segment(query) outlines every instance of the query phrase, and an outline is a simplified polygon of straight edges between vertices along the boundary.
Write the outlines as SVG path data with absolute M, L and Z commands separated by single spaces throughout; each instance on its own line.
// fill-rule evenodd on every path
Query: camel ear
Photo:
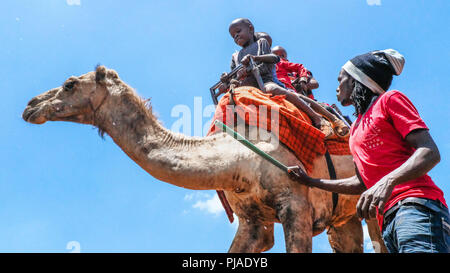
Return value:
M 99 65 L 96 68 L 96 72 L 95 79 L 97 83 L 104 82 L 105 80 L 107 71 L 105 66 Z

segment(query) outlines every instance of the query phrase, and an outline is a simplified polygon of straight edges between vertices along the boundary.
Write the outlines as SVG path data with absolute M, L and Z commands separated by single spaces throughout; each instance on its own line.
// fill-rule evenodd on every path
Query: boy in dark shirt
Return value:
M 309 116 L 314 126 L 322 131 L 326 137 L 331 136 L 333 131 L 331 124 L 313 110 L 300 98 L 294 93 L 289 91 L 275 83 L 273 79 L 273 74 L 274 64 L 279 61 L 279 57 L 272 53 L 268 42 L 265 38 L 256 39 L 253 25 L 248 19 L 242 18 L 234 20 L 229 27 L 229 31 L 236 44 L 242 47 L 240 51 L 232 55 L 231 70 L 241 63 L 247 66 L 251 57 L 256 64 L 262 64 L 260 67 L 260 73 L 266 92 L 276 95 L 285 95 L 286 99 Z M 258 88 L 256 80 L 252 75 L 247 75 L 240 84 L 243 86 L 252 86 Z M 227 87 L 225 84 L 218 88 L 222 93 Z M 226 73 L 221 76 L 225 77 Z

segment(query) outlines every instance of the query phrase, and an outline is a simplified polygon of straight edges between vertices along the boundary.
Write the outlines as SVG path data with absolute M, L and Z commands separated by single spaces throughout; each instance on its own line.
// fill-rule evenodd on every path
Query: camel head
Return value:
M 51 89 L 31 99 L 23 113 L 22 117 L 26 121 L 35 124 L 42 124 L 48 121 L 69 121 L 86 124 L 94 124 L 95 114 L 108 96 L 110 91 L 111 87 L 115 86 L 119 78 L 117 74 L 114 70 L 107 69 L 103 66 L 97 66 L 96 70 L 77 77 L 73 76 L 69 77 L 61 86 Z

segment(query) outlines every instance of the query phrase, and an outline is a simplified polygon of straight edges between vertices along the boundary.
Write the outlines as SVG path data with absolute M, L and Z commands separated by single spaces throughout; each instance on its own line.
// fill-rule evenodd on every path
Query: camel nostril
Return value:
M 24 111 L 22 115 L 22 117 L 25 121 L 29 121 L 28 120 L 32 113 L 32 111 L 30 111 L 30 107 L 27 107 Z

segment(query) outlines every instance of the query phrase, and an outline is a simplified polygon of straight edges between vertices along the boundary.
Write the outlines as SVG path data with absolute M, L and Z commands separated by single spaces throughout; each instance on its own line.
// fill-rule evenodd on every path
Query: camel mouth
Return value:
M 67 111 L 67 107 L 63 105 L 53 106 L 45 105 L 47 106 L 35 107 L 27 106 L 22 115 L 23 120 L 29 123 L 36 124 L 42 124 L 48 121 L 66 121 L 86 123 L 85 121 L 86 119 L 83 115 L 77 112 L 73 112 Z
M 46 122 L 47 120 L 44 115 L 41 114 L 39 110 L 39 109 L 28 107 L 23 111 L 22 117 L 26 122 L 34 124 L 42 124 Z

